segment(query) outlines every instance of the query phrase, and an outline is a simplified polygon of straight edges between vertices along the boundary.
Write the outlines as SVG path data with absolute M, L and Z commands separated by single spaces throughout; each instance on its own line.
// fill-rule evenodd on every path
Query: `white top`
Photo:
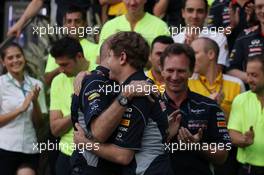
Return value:
M 5 150 L 17 152 L 28 153 L 37 153 L 38 151 L 36 148 L 35 150 L 33 145 L 37 143 L 36 133 L 33 125 L 32 118 L 33 105 L 31 101 L 29 108 L 18 116 L 16 118 L 0 128 L 0 148 Z M 40 86 L 41 90 L 43 90 L 43 86 L 41 82 L 27 75 L 24 76 L 24 82 L 22 87 L 19 82 L 12 77 L 8 72 L 7 74 L 0 76 L 0 115 L 5 114 L 10 112 L 22 105 L 26 95 L 27 95 L 36 84 Z
M 229 66 L 228 55 L 228 48 L 227 39 L 225 35 L 221 33 L 211 31 L 208 29 L 207 31 L 206 27 L 203 27 L 203 29 L 199 35 L 199 37 L 205 37 L 209 38 L 213 40 L 218 44 L 219 48 L 218 64 L 224 65 L 228 67 Z M 180 33 L 174 36 L 173 37 L 174 42 L 177 43 L 184 43 L 185 39 L 186 32 L 185 30 Z

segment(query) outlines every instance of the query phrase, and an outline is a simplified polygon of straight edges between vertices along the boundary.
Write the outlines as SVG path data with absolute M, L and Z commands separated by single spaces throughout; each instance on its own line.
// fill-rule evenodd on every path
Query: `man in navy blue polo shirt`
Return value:
M 71 110 L 72 121 L 74 124 L 77 123 L 84 129 L 87 135 L 91 134 L 92 131 L 91 126 L 92 121 L 100 115 L 112 102 L 117 95 L 113 92 L 106 95 L 103 91 L 99 90 L 103 87 L 107 85 L 113 85 L 113 81 L 109 79 L 109 70 L 107 67 L 107 58 L 106 60 L 108 49 L 108 39 L 102 45 L 100 49 L 100 66 L 99 66 L 82 80 L 81 89 L 79 93 L 75 91 L 72 101 Z M 118 174 L 117 169 L 115 164 L 103 159 L 88 151 L 83 151 L 79 153 L 80 150 L 75 150 L 71 158 L 71 161 L 73 169 L 72 174 L 75 175 L 91 175 L 95 174 L 100 175 L 105 175 Z M 110 138 L 105 141 L 110 143 L 111 139 Z
M 188 88 L 188 78 L 191 76 L 194 69 L 195 61 L 194 51 L 188 46 L 184 44 L 172 44 L 166 48 L 161 58 L 161 72 L 165 82 L 165 93 L 162 95 L 165 102 L 167 113 L 170 114 L 176 110 L 180 110 L 182 116 L 180 128 L 177 136 L 172 141 L 169 146 L 171 163 L 174 174 L 181 175 L 211 175 L 212 173 L 209 167 L 210 162 L 218 164 L 224 162 L 227 156 L 227 149 L 231 149 L 230 138 L 226 126 L 224 114 L 215 101 L 212 100 L 206 97 L 190 91 Z

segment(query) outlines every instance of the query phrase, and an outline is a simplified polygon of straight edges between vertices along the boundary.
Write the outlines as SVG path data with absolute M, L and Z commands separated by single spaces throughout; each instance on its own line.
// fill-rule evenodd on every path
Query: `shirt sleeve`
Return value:
M 238 38 L 235 43 L 230 55 L 230 65 L 229 70 L 234 69 L 244 70 L 243 69 L 243 64 L 242 66 L 244 58 L 243 53 L 243 42 Z
M 216 3 L 214 3 L 211 8 L 208 16 L 207 23 L 208 21 L 208 25 L 209 29 L 211 27 L 223 27 L 222 18 L 222 6 L 218 3 L 214 4 Z
M 139 150 L 141 147 L 142 138 L 144 129 L 147 124 L 147 117 L 146 119 L 147 113 L 147 109 L 150 107 L 146 105 L 149 104 L 144 98 L 137 98 L 132 101 L 133 105 L 129 106 L 126 111 L 117 129 L 117 133 L 115 138 L 114 139 L 114 144 L 120 147 L 126 148 L 134 150 Z
M 60 101 L 60 98 L 61 100 L 60 95 L 62 95 L 60 87 L 63 87 L 59 85 L 57 79 L 59 77 L 55 77 L 52 82 L 50 90 L 50 110 L 61 110 L 61 105 L 59 105 L 63 102 Z
M 100 80 L 96 80 L 91 83 L 90 83 L 82 88 L 81 97 L 81 107 L 84 114 L 84 118 L 86 126 L 89 126 L 91 121 L 100 115 L 111 103 L 114 96 L 111 92 L 111 94 L 108 94 L 103 90 L 108 84 L 109 86 L 108 82 Z
M 227 128 L 226 123 L 224 112 L 218 107 L 216 106 L 214 107 L 211 108 L 211 109 L 208 126 L 208 135 L 209 133 L 208 141 L 211 143 L 230 143 L 231 141 Z
M 244 131 L 242 129 L 242 123 L 243 109 L 242 111 L 243 107 L 239 104 L 239 99 L 238 97 L 240 96 L 237 96 L 234 100 L 231 107 L 231 110 L 228 123 L 228 129 L 229 129 L 235 130 L 240 132 Z

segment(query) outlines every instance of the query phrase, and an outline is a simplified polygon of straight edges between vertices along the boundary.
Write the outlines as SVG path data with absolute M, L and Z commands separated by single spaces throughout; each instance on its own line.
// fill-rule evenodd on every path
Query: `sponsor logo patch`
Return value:
M 250 48 L 250 52 L 261 52 L 263 50 L 259 47 L 257 48 Z
M 126 119 L 122 119 L 120 123 L 120 124 L 124 126 L 129 127 L 130 123 L 130 120 Z
M 89 94 L 88 101 L 90 101 L 98 97 L 100 97 L 100 94 L 96 92 L 94 93 L 90 95 Z
M 218 127 L 226 127 L 226 122 L 224 121 L 218 121 L 217 124 Z

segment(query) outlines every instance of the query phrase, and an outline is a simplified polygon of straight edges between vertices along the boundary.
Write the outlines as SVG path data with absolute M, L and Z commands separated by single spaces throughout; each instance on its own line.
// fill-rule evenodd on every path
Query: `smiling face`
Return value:
M 182 9 L 182 17 L 184 18 L 185 24 L 190 26 L 191 27 L 203 27 L 205 20 L 207 16 L 206 6 L 204 1 L 202 0 L 187 0 L 184 9 Z
M 253 60 L 255 61 L 249 61 L 247 64 L 246 73 L 247 71 L 247 81 L 249 85 L 251 90 L 256 93 L 260 93 L 264 91 L 264 71 L 263 66 L 261 62 L 257 60 Z
M 190 65 L 189 60 L 185 54 L 182 54 L 178 55 L 171 55 L 167 57 L 164 61 L 164 64 L 162 68 L 162 72 L 161 72 L 165 82 L 166 90 L 169 91 L 176 93 L 180 93 L 181 92 L 186 91 L 188 84 L 188 79 L 192 74 L 189 68 Z
M 5 67 L 10 74 L 18 74 L 23 73 L 25 65 L 26 62 L 23 54 L 19 48 L 14 46 L 11 46 L 5 50 L 5 55 L 3 59 L 3 66 L 5 66 Z

